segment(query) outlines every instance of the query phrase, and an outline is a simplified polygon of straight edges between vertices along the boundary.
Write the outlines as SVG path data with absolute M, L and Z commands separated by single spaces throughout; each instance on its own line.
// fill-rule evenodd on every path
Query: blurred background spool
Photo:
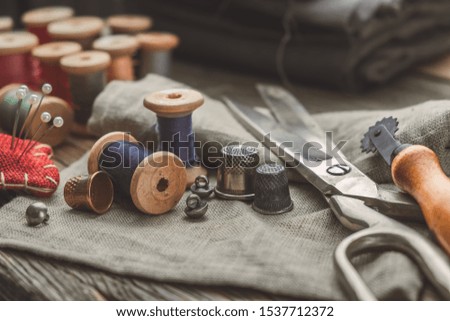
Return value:
M 62 70 L 67 73 L 69 78 L 69 83 L 75 114 L 75 122 L 72 128 L 74 133 L 85 136 L 89 135 L 86 128 L 87 121 L 91 115 L 94 101 L 98 95 L 104 88 L 107 82 L 106 71 L 110 64 L 111 59 L 108 53 L 97 51 L 87 51 L 63 57 L 60 62 Z
M 32 56 L 39 60 L 41 68 L 41 81 L 52 84 L 53 88 L 52 94 L 55 96 L 63 99 L 71 105 L 72 103 L 72 98 L 69 86 L 69 79 L 67 74 L 61 69 L 60 60 L 65 56 L 81 52 L 83 47 L 75 42 L 54 42 L 42 45 L 41 45 L 33 49 Z
M 101 18 L 90 16 L 79 16 L 55 22 L 49 24 L 47 29 L 50 36 L 54 41 L 73 41 L 77 42 L 82 46 L 84 50 L 92 49 L 92 44 L 96 38 L 98 38 L 104 27 L 104 23 Z
M 72 8 L 63 6 L 52 6 L 50 7 L 43 7 L 25 12 L 22 16 L 22 22 L 26 27 L 28 31 L 34 34 L 38 37 L 40 44 L 44 44 L 49 42 L 52 40 L 47 30 L 47 26 L 51 23 L 57 21 L 70 18 L 75 14 Z
M 97 39 L 93 45 L 93 49 L 106 52 L 111 56 L 111 64 L 108 69 L 108 81 L 117 80 L 134 80 L 133 56 L 136 52 L 138 48 L 138 43 L 135 37 L 127 35 L 112 35 Z
M 107 20 L 107 24 L 113 34 L 124 34 L 135 35 L 139 33 L 145 32 L 151 28 L 153 24 L 153 22 L 151 18 L 147 16 L 139 15 L 125 14 L 127 15 L 118 15 L 110 16 Z
M 59 98 L 51 96 L 45 96 L 39 109 L 39 113 L 48 112 L 54 117 L 61 116 L 64 120 L 64 126 L 57 128 L 53 128 L 49 134 L 42 138 L 41 142 L 53 146 L 61 144 L 70 133 L 73 122 L 73 112 L 69 105 L 63 100 Z M 9 134 L 12 134 L 18 101 L 16 93 L 21 84 L 11 84 L 0 89 L 0 125 L 3 130 Z M 43 95 L 39 92 L 29 91 L 27 95 L 23 100 L 21 105 L 19 117 L 19 128 L 25 126 L 30 129 L 29 134 L 27 138 L 31 138 L 36 132 L 40 126 L 38 137 L 50 127 L 52 123 L 41 126 L 42 123 L 39 116 L 33 117 L 38 105 L 36 104 L 30 107 L 29 98 L 32 94 L 37 95 L 39 98 Z M 32 120 L 33 122 L 30 126 L 29 122 Z
M 39 74 L 38 67 L 31 57 L 31 50 L 38 45 L 38 38 L 34 35 L 28 32 L 8 32 L 0 34 L 0 88 L 11 83 L 18 83 L 25 84 L 31 87 L 36 88 L 38 85 Z
M 5 32 L 10 31 L 13 29 L 14 23 L 12 18 L 10 17 L 5 16 L 1 16 L 0 19 L 0 32 Z
M 179 37 L 171 33 L 153 32 L 138 34 L 137 37 L 140 47 L 140 78 L 144 77 L 151 72 L 165 76 L 170 76 L 172 50 L 178 46 L 179 42 Z
M 115 190 L 122 195 L 130 197 L 137 208 L 144 213 L 154 215 L 166 213 L 176 206 L 184 194 L 186 182 L 186 171 L 181 160 L 173 154 L 168 152 L 157 152 L 152 154 L 131 135 L 121 132 L 112 132 L 100 138 L 92 148 L 88 160 L 88 172 L 92 174 L 101 170 L 107 173 L 113 181 Z

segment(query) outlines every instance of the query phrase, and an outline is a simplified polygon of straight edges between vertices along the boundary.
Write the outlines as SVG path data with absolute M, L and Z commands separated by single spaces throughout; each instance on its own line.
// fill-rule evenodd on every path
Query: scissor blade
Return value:
M 290 92 L 279 86 L 263 84 L 257 84 L 256 87 L 262 98 L 266 104 L 271 110 L 275 118 L 282 124 L 295 128 L 307 128 L 311 135 L 320 138 L 324 136 L 323 130 L 305 108 Z

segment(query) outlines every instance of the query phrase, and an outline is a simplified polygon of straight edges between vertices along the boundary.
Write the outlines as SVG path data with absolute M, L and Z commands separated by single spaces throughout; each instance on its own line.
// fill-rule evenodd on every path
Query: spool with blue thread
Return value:
M 121 132 L 113 132 L 104 136 L 97 141 L 91 150 L 88 162 L 88 170 L 90 174 L 94 173 L 100 170 L 106 172 L 111 178 L 117 191 L 131 198 L 135 206 L 144 213 L 156 215 L 168 212 L 177 204 L 183 195 L 186 183 L 186 171 L 181 160 L 172 153 L 163 151 L 151 153 L 131 135 Z
M 190 89 L 171 89 L 152 93 L 146 96 L 144 100 L 144 106 L 157 114 L 157 129 L 159 136 L 159 150 L 169 151 L 180 157 L 187 169 L 187 189 L 195 182 L 196 177 L 203 175 L 207 175 L 207 172 L 197 157 L 195 149 L 195 134 L 193 130 L 192 117 L 192 112 L 204 104 L 204 99 L 201 93 Z

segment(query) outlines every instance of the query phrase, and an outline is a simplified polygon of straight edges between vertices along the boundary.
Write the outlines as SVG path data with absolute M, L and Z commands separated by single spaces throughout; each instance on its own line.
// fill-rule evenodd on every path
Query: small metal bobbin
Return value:
M 67 138 L 70 133 L 74 118 L 74 114 L 72 109 L 67 102 L 62 99 L 52 96 L 45 96 L 38 111 L 39 116 L 45 112 L 59 116 L 64 119 L 64 126 L 52 129 L 52 133 L 42 138 L 40 142 L 52 146 L 56 146 L 60 144 Z M 18 84 L 11 84 L 0 89 L 0 112 L 2 116 L 0 119 L 0 127 L 4 130 L 9 133 L 13 132 L 14 115 L 10 112 L 19 102 L 16 96 L 17 89 L 21 86 Z M 33 95 L 39 98 L 42 95 L 30 90 L 22 101 L 19 116 L 18 128 L 26 129 L 30 128 L 28 137 L 21 138 L 30 138 L 38 129 L 41 124 L 40 117 L 32 117 L 37 111 L 37 104 L 30 104 L 29 99 Z M 16 136 L 20 138 L 21 134 Z M 22 129 L 22 137 L 24 132 Z
M 48 34 L 47 27 L 50 23 L 61 20 L 70 18 L 74 15 L 74 11 L 72 8 L 64 6 L 49 6 L 47 7 L 41 7 L 36 9 L 30 10 L 24 13 L 21 18 L 22 22 L 26 27 L 28 31 L 36 35 L 39 39 L 39 43 L 42 44 L 47 43 L 51 41 L 50 35 Z
M 186 171 L 181 160 L 174 154 L 167 152 L 156 152 L 144 158 L 137 166 L 132 175 L 131 182 L 127 192 L 136 207 L 142 212 L 146 214 L 157 215 L 167 213 L 177 204 L 184 194 L 186 182 Z M 100 160 L 105 150 L 112 144 L 118 142 L 126 142 L 137 145 L 138 141 L 132 135 L 122 132 L 113 132 L 103 136 L 95 143 L 90 152 L 88 160 L 88 172 L 92 174 L 98 171 L 102 170 L 108 173 L 108 168 L 100 164 Z M 117 191 L 122 189 L 117 186 L 118 182 L 112 177 L 113 182 Z
M 103 51 L 109 54 L 112 60 L 108 70 L 108 81 L 117 80 L 134 80 L 133 58 L 132 58 L 138 49 L 139 45 L 135 37 L 127 35 L 112 35 L 99 38 L 93 44 L 93 48 L 96 50 Z
M 165 76 L 169 76 L 171 69 L 171 60 L 172 52 L 179 44 L 179 37 L 173 34 L 165 32 L 150 32 L 146 33 L 143 33 L 136 35 L 141 49 L 140 51 L 141 55 L 140 66 L 140 77 L 142 78 L 150 73 L 154 73 Z
M 52 39 L 56 41 L 74 41 L 80 44 L 84 50 L 88 50 L 92 48 L 92 44 L 96 38 L 98 38 L 104 27 L 104 23 L 102 19 L 94 16 L 78 16 L 50 23 L 47 29 Z
M 210 186 L 208 177 L 205 175 L 201 175 L 197 177 L 196 178 L 194 184 L 192 184 L 190 189 L 192 193 L 197 195 L 201 198 L 207 198 L 211 196 L 214 191 L 214 187 Z
M 184 211 L 185 213 L 189 218 L 198 219 L 204 216 L 206 213 L 208 209 L 208 203 L 204 200 L 198 195 L 194 194 L 190 194 L 186 200 L 186 207 Z
M 114 189 L 112 181 L 106 173 L 98 171 L 88 176 L 79 176 L 69 179 L 65 185 L 64 190 L 64 198 L 67 204 L 72 208 L 78 210 L 87 210 L 97 214 L 105 214 L 110 208 L 114 199 Z
M 197 91 L 189 89 L 170 89 L 151 93 L 144 98 L 144 106 L 150 110 L 157 114 L 158 118 L 169 119 L 179 118 L 191 115 L 195 110 L 203 105 L 204 101 L 203 95 Z M 187 175 L 187 183 L 186 188 L 190 188 L 195 181 L 196 178 L 201 175 L 207 175 L 207 171 L 201 164 L 194 166 L 186 167 Z M 181 159 L 186 162 L 190 160 Z
M 69 75 L 69 82 L 75 113 L 74 117 L 75 121 L 72 129 L 74 133 L 84 136 L 91 136 L 87 130 L 86 125 L 92 113 L 92 107 L 96 98 L 104 88 L 107 82 L 106 71 L 111 62 L 110 54 L 99 51 L 86 51 L 63 57 L 60 62 L 62 69 Z
M 148 30 L 152 27 L 153 23 L 152 19 L 148 16 L 131 14 L 123 14 L 121 15 L 114 15 L 107 18 L 107 24 L 110 28 L 113 34 L 126 34 L 135 35 L 144 32 Z

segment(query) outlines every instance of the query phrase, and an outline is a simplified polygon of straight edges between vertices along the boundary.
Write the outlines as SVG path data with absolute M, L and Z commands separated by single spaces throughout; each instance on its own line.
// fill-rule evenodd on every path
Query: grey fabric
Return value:
M 364 86 L 383 83 L 415 64 L 447 52 L 450 47 L 449 36 L 450 26 L 449 22 L 450 4 L 444 0 L 347 0 L 343 1 L 327 0 L 255 0 L 235 1 L 212 0 L 208 1 L 186 0 L 176 0 L 179 10 L 172 10 L 173 4 L 161 0 L 142 3 L 142 9 L 157 17 L 159 28 L 175 32 L 183 39 L 177 52 L 201 61 L 208 61 L 231 68 L 248 69 L 271 74 L 284 75 L 291 79 L 309 83 L 345 88 L 360 89 Z
M 140 276 L 145 278 L 194 284 L 248 287 L 276 293 L 311 299 L 345 299 L 333 263 L 333 252 L 337 244 L 350 233 L 336 219 L 319 193 L 309 185 L 292 183 L 290 187 L 295 206 L 292 212 L 278 216 L 264 216 L 253 211 L 248 203 L 211 199 L 206 219 L 198 221 L 187 220 L 183 212 L 185 198 L 168 215 L 150 216 L 139 213 L 127 204 L 115 205 L 111 211 L 101 216 L 70 210 L 64 203 L 61 187 L 49 202 L 51 218 L 49 225 L 33 229 L 26 226 L 24 217 L 25 209 L 34 200 L 22 196 L 0 209 L 0 246 L 28 251 L 41 255 L 86 264 L 119 274 Z M 449 168 L 445 147 L 448 142 L 450 102 L 435 102 L 391 112 L 348 112 L 317 115 L 316 118 L 325 130 L 333 130 L 336 140 L 349 139 L 344 151 L 350 159 L 379 182 L 389 182 L 387 168 L 381 166 L 382 162 L 376 155 L 371 156 L 361 155 L 359 151 L 359 139 L 367 127 L 386 114 L 398 116 L 403 125 L 398 136 L 408 142 L 425 144 L 436 150 L 448 172 Z M 112 82 L 96 101 L 93 115 L 89 123 L 90 129 L 100 134 L 115 130 L 128 130 L 141 139 L 151 139 L 154 135 L 151 129 L 155 116 L 141 106 L 144 95 L 156 90 L 179 87 L 183 85 L 158 76 L 149 76 L 144 80 L 135 83 L 123 82 Z M 372 289 L 381 299 L 417 299 L 423 286 L 423 281 L 415 266 L 402 254 L 388 252 L 380 255 L 364 255 L 355 262 Z M 204 106 L 194 113 L 194 125 L 198 136 L 202 141 L 216 139 L 223 143 L 235 140 L 250 140 L 251 136 L 235 122 L 220 102 L 207 98 Z M 86 172 L 86 156 L 62 172 L 62 183 L 69 178 Z M 423 226 L 415 226 L 426 233 Z M 379 173 L 372 168 L 380 168 Z

